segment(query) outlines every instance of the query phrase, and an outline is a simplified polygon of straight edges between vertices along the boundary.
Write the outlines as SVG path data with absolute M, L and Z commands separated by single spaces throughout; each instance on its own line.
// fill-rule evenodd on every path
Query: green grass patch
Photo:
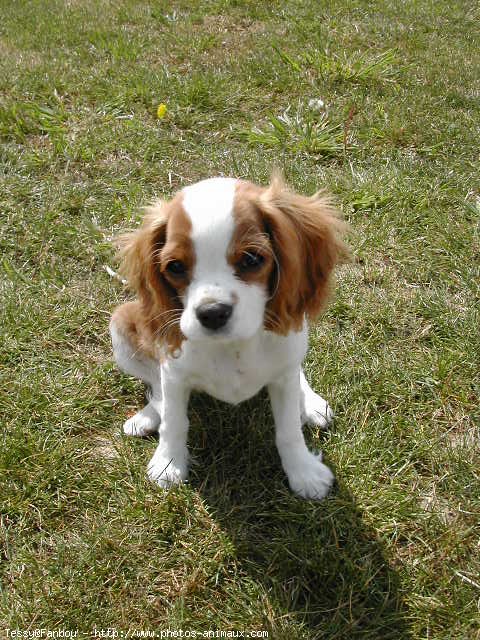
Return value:
M 456 639 L 479 638 L 479 457 L 480 268 L 478 150 L 478 11 L 471 3 L 409 2 L 203 0 L 28 2 L 2 2 L 0 34 L 0 160 L 1 164 L 0 281 L 0 438 L 0 617 L 3 629 L 78 629 L 88 638 L 95 627 L 127 630 L 262 630 L 279 639 Z M 321 504 L 297 500 L 289 491 L 274 445 L 272 417 L 265 393 L 235 408 L 197 394 L 191 399 L 189 444 L 194 459 L 189 483 L 164 494 L 146 480 L 145 469 L 156 442 L 122 437 L 122 420 L 144 402 L 143 386 L 115 370 L 107 330 L 110 312 L 127 297 L 121 284 L 104 267 L 114 267 L 111 237 L 138 222 L 140 206 L 199 179 L 221 173 L 267 183 L 273 167 L 281 167 L 293 189 L 309 194 L 324 186 L 334 194 L 350 226 L 354 263 L 339 269 L 335 294 L 326 313 L 311 329 L 311 347 L 304 367 L 311 384 L 333 405 L 337 418 L 332 431 L 305 430 L 310 447 L 322 449 L 339 482 L 334 493 Z M 157 119 L 158 104 L 168 105 L 164 119 Z
M 351 145 L 348 141 L 348 133 L 346 124 L 331 124 L 326 113 L 317 114 L 313 108 L 302 109 L 300 105 L 292 116 L 288 107 L 283 114 L 276 116 L 270 115 L 268 119 L 268 128 L 262 129 L 255 127 L 250 131 L 246 133 L 246 139 L 252 145 L 260 144 L 272 148 L 278 148 L 295 153 L 304 153 L 319 156 L 334 156 L 351 149 Z
M 355 82 L 370 82 L 376 80 L 391 80 L 400 74 L 400 66 L 393 50 L 389 50 L 373 55 L 367 51 L 350 57 L 345 51 L 341 56 L 337 54 L 331 55 L 325 51 L 302 52 L 299 58 L 295 59 L 275 46 L 275 50 L 284 63 L 290 66 L 294 72 L 307 74 L 312 71 L 316 72 L 313 82 L 321 80 Z

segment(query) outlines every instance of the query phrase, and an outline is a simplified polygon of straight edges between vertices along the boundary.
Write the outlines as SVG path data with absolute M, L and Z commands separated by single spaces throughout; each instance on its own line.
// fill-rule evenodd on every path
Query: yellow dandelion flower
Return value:
M 164 118 L 166 114 L 167 108 L 166 104 L 162 103 L 161 102 L 158 106 L 157 111 L 157 117 L 158 119 L 162 119 Z

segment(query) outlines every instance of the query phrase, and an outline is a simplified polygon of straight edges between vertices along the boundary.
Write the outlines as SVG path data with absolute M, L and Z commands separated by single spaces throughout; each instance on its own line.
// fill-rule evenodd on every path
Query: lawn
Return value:
M 0 637 L 15 630 L 79 630 L 79 637 L 93 637 L 95 630 L 138 631 L 262 631 L 277 639 L 480 639 L 479 268 L 479 11 L 469 1 L 263 0 L 134 0 L 0 1 L 0 67 L 1 207 L 0 211 L 1 547 Z M 147 481 L 145 470 L 156 440 L 123 437 L 122 420 L 143 404 L 143 385 L 118 372 L 112 361 L 107 325 L 111 311 L 130 294 L 104 267 L 116 268 L 111 237 L 139 223 L 141 206 L 201 178 L 223 173 L 267 184 L 273 167 L 280 167 L 291 187 L 306 194 L 327 186 L 349 224 L 353 262 L 339 268 L 334 298 L 312 331 L 306 372 L 311 384 L 332 404 L 337 418 L 329 434 L 307 428 L 309 446 L 322 449 L 339 482 L 330 497 L 319 503 L 299 500 L 290 493 L 274 446 L 272 417 L 265 393 L 235 408 L 197 394 L 190 404 L 190 449 L 195 459 L 189 483 L 165 493 Z M 166 104 L 165 116 L 158 118 L 158 104 Z

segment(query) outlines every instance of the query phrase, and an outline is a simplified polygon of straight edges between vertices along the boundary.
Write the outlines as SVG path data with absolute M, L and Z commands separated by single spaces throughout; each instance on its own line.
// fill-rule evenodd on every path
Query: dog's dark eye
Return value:
M 237 266 L 243 271 L 254 270 L 260 268 L 263 263 L 264 263 L 265 259 L 261 254 L 249 252 L 245 252 L 242 257 Z
M 166 269 L 171 275 L 177 276 L 181 276 L 185 275 L 187 270 L 185 264 L 179 260 L 173 260 L 167 264 Z

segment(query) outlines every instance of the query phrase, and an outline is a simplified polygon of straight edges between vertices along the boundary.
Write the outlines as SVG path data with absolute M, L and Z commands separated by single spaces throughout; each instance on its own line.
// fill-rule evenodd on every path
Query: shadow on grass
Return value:
M 267 396 L 263 395 L 237 407 L 222 404 L 204 396 L 193 396 L 191 404 L 190 448 L 195 461 L 192 466 L 191 483 L 200 493 L 212 514 L 233 541 L 242 571 L 263 588 L 273 609 L 273 619 L 265 620 L 265 628 L 271 630 L 270 637 L 291 639 L 292 629 L 304 628 L 307 638 L 380 638 L 384 640 L 410 637 L 400 593 L 398 576 L 389 564 L 376 533 L 366 525 L 352 495 L 337 476 L 337 484 L 330 497 L 320 503 L 298 499 L 290 493 L 273 440 L 273 424 Z

